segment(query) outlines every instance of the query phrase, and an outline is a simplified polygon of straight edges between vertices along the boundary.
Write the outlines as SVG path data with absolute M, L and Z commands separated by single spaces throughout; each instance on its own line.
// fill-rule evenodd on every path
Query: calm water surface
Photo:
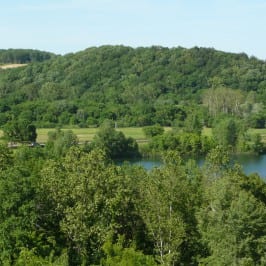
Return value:
M 243 154 L 245 155 L 238 155 L 233 157 L 234 161 L 242 166 L 244 172 L 248 175 L 252 173 L 258 173 L 265 181 L 266 179 L 266 154 L 262 155 L 249 155 Z M 158 167 L 162 165 L 162 162 L 158 159 L 140 159 L 142 160 L 133 161 L 129 163 L 140 165 L 144 167 L 145 169 L 149 170 L 153 168 L 154 167 Z M 198 161 L 199 165 L 201 165 L 204 163 L 204 159 L 202 159 Z

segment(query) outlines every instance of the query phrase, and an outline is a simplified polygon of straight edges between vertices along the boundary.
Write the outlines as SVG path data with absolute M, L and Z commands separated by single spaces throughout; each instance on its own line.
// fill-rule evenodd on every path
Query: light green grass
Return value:
M 250 129 L 249 128 L 248 133 L 253 134 L 259 134 L 261 136 L 262 140 L 262 142 L 266 143 L 266 129 Z
M 266 129 L 255 129 L 251 128 L 247 130 L 250 135 L 259 134 L 261 136 L 263 144 L 264 143 L 266 143 Z M 212 128 L 203 128 L 202 134 L 207 136 L 211 136 L 212 134 Z
M 68 129 L 61 129 L 64 130 L 72 130 L 75 135 L 77 135 L 79 142 L 92 141 L 94 135 L 98 132 L 99 128 L 70 128 Z M 143 142 L 147 141 L 147 139 L 143 131 L 143 127 L 128 127 L 124 128 L 119 128 L 115 130 L 120 131 L 124 133 L 126 137 L 131 137 L 138 141 L 139 142 Z M 42 143 L 43 143 L 47 142 L 48 138 L 48 133 L 49 131 L 53 131 L 56 129 L 48 128 L 39 128 L 41 129 L 37 129 L 37 142 Z M 171 127 L 165 127 L 165 132 L 171 130 Z
M 80 142 L 91 141 L 97 132 L 98 132 L 99 128 L 65 128 L 60 130 L 69 130 L 73 131 L 74 134 L 77 135 L 78 139 Z M 142 127 L 128 127 L 126 128 L 118 128 L 117 130 L 122 132 L 124 133 L 126 137 L 131 137 L 141 142 L 143 141 L 147 141 L 147 140 L 142 129 Z M 37 131 L 37 142 L 42 143 L 46 143 L 48 139 L 48 132 L 57 130 L 53 128 L 38 128 Z M 4 136 L 3 135 L 3 131 L 1 129 L 0 131 L 0 137 Z M 171 128 L 166 127 L 164 131 L 169 131 Z
M 100 128 L 68 128 L 66 129 L 61 129 L 64 130 L 72 130 L 75 135 L 77 135 L 78 138 L 80 142 L 91 141 L 99 129 Z M 139 142 L 144 142 L 148 141 L 144 134 L 143 129 L 142 127 L 128 127 L 126 128 L 119 128 L 116 130 L 122 131 L 125 135 L 127 137 L 131 137 L 135 139 Z M 37 130 L 37 142 L 42 143 L 46 143 L 48 139 L 48 133 L 49 131 L 53 131 L 56 129 L 52 128 L 40 128 L 38 129 Z M 260 134 L 264 143 L 266 143 L 266 129 L 250 129 L 247 131 L 251 134 Z M 211 136 L 212 134 L 212 129 L 210 128 L 204 128 L 202 133 L 207 136 Z M 165 127 L 165 132 L 169 131 L 173 128 L 169 127 Z M 2 137 L 3 133 L 0 129 L 0 137 Z
M 73 131 L 74 134 L 77 135 L 79 142 L 93 141 L 92 140 L 93 138 L 97 132 L 98 132 L 99 128 L 74 128 L 70 129 L 61 129 L 64 130 L 69 130 Z M 121 131 L 125 134 L 126 137 L 131 137 L 137 140 L 141 141 L 145 141 L 147 139 L 146 138 L 143 131 L 141 127 L 134 127 L 129 128 L 119 128 L 116 130 Z M 56 130 L 51 128 L 50 129 L 44 128 L 40 128 L 42 129 L 37 129 L 37 142 L 42 143 L 43 143 L 47 142 L 48 138 L 48 131 L 52 131 Z
M 66 129 L 60 129 L 63 130 L 69 130 L 73 131 L 74 134 L 77 135 L 79 142 L 91 141 L 98 130 L 97 128 L 68 128 Z M 42 143 L 46 143 L 48 139 L 48 132 L 57 130 L 53 128 L 38 128 L 37 131 L 37 142 Z
M 202 131 L 202 134 L 206 136 L 212 136 L 212 128 L 210 128 L 204 127 Z

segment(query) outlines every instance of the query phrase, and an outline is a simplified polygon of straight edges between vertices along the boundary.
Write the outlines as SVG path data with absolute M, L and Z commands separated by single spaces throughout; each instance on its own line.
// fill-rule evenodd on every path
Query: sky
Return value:
M 244 53 L 266 61 L 266 0 L 127 0 L 0 0 L 0 49 L 16 48 L 35 49 L 53 52 L 59 54 L 63 54 L 80 51 L 93 46 L 110 45 L 124 45 L 133 47 L 157 45 L 167 47 L 174 47 L 181 46 L 187 48 L 196 47 L 209 47 L 219 50 L 236 53 Z

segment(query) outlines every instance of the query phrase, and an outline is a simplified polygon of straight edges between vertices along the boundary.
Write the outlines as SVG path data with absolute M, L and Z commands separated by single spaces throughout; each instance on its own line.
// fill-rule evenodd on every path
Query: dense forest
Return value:
M 208 48 L 197 48 L 187 49 L 180 47 L 175 48 L 153 47 L 145 48 L 141 47 L 135 48 L 120 46 L 104 46 L 97 48 L 92 48 L 73 54 L 69 54 L 62 56 L 51 56 L 51 59 L 41 62 L 31 63 L 24 67 L 16 69 L 0 70 L 0 127 L 15 117 L 19 119 L 27 119 L 34 122 L 37 127 L 51 127 L 69 125 L 76 125 L 81 127 L 98 126 L 107 118 L 116 121 L 119 126 L 142 126 L 157 124 L 164 126 L 182 125 L 188 114 L 196 112 L 204 125 L 211 126 L 215 120 L 222 116 L 232 116 L 242 119 L 250 127 L 264 128 L 266 119 L 265 105 L 266 99 L 266 63 L 253 57 L 249 57 L 245 54 L 237 54 L 227 53 Z
M 110 145 L 110 134 L 117 138 L 116 131 L 109 130 L 104 126 L 95 138 L 92 146 L 79 146 L 76 136 L 70 131 L 54 131 L 49 134 L 49 141 L 45 147 L 33 147 L 23 146 L 13 151 L 5 145 L 0 145 L 0 265 L 40 265 L 60 266 L 91 265 L 121 266 L 192 265 L 266 265 L 266 184 L 260 177 L 254 174 L 249 176 L 244 175 L 240 167 L 229 162 L 228 152 L 219 145 L 210 151 L 203 167 L 198 167 L 194 160 L 184 160 L 177 151 L 169 151 L 164 154 L 164 166 L 147 171 L 140 167 L 127 164 L 119 166 L 110 159 L 117 147 Z M 128 151 L 136 151 L 132 141 L 128 142 Z
M 266 182 L 256 174 L 245 175 L 240 166 L 230 160 L 230 153 L 244 152 L 265 153 L 266 148 L 259 135 L 249 133 L 248 128 L 265 128 L 266 116 L 266 62 L 241 54 L 231 54 L 207 48 L 167 48 L 154 46 L 149 48 L 133 48 L 121 46 L 104 46 L 62 56 L 41 52 L 6 50 L 0 52 L 0 63 L 27 63 L 20 68 L 0 69 L 0 126 L 4 133 L 0 146 L 0 265 L 29 266 L 43 265 L 52 266 L 100 265 L 105 266 L 208 265 L 266 266 Z M 148 171 L 141 167 L 127 163 L 120 164 L 115 160 L 155 154 L 162 156 L 163 166 Z M 141 126 L 149 142 L 139 146 L 136 140 L 115 129 L 113 125 L 124 126 Z M 62 126 L 79 127 L 99 127 L 92 141 L 80 144 L 76 135 L 70 130 L 61 130 Z M 48 140 L 44 147 L 35 143 L 37 136 L 36 127 L 52 127 L 56 128 L 48 133 Z M 191 158 L 202 155 L 206 157 L 204 165 L 200 166 Z M 203 127 L 212 127 L 212 134 L 203 134 Z M 20 142 L 18 147 L 12 149 L 6 144 Z M 172 126 L 166 133 L 164 126 Z
M 3 64 L 24 64 L 36 62 L 41 62 L 52 58 L 56 56 L 55 55 L 49 52 L 39 51 L 40 50 L 24 49 L 11 49 L 3 50 L 5 49 L 0 49 L 0 65 Z

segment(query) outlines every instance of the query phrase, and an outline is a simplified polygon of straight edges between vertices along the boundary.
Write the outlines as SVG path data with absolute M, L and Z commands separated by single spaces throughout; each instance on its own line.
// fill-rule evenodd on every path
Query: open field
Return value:
M 64 130 L 72 130 L 75 135 L 77 135 L 78 138 L 80 142 L 91 141 L 99 129 L 100 128 L 70 128 L 68 129 L 61 129 Z M 122 131 L 126 136 L 127 137 L 131 137 L 135 139 L 139 142 L 146 142 L 147 140 L 142 129 L 144 129 L 141 127 L 129 127 L 125 128 L 119 128 L 116 130 Z M 53 131 L 56 129 L 52 128 L 40 128 L 38 129 L 37 130 L 37 142 L 42 143 L 46 143 L 48 139 L 48 133 L 49 131 Z M 248 132 L 252 134 L 260 134 L 264 143 L 266 143 L 266 129 L 249 129 Z M 203 134 L 209 136 L 213 133 L 211 128 L 204 128 L 203 130 Z M 170 130 L 173 128 L 169 127 L 165 127 L 165 132 Z M 0 137 L 2 137 L 3 133 L 0 129 Z
M 63 130 L 69 130 L 73 131 L 74 134 L 78 136 L 79 142 L 91 141 L 93 138 L 98 129 L 96 128 L 75 128 L 71 129 L 60 129 Z M 57 130 L 53 128 L 39 128 L 41 129 L 37 129 L 37 142 L 40 143 L 46 143 L 48 139 L 48 132 Z
M 266 143 L 266 129 L 250 129 L 249 128 L 248 133 L 253 134 L 260 134 L 262 139 L 262 142 L 265 143 Z
M 6 69 L 15 68 L 25 66 L 28 64 L 3 64 L 5 65 L 0 65 L 0 69 Z
M 78 138 L 80 143 L 81 142 L 92 141 L 94 135 L 98 132 L 99 128 L 74 128 L 72 129 L 61 129 L 64 130 L 71 130 Z M 127 137 L 132 137 L 135 139 L 141 140 L 145 139 L 144 133 L 142 132 L 142 128 L 124 128 L 122 129 L 117 129 L 122 131 Z M 46 129 L 48 128 L 40 128 L 42 129 L 37 129 L 37 142 L 42 143 L 43 143 L 47 142 L 48 138 L 48 131 L 52 131 L 56 130 L 52 128 Z
M 78 138 L 80 142 L 91 141 L 99 129 L 100 128 L 73 128 L 71 129 L 61 129 L 64 130 L 72 130 L 75 135 L 77 135 Z M 139 142 L 143 142 L 147 141 L 147 140 L 142 129 L 142 127 L 129 127 L 125 128 L 118 128 L 117 130 L 122 132 L 124 133 L 126 137 L 131 137 L 135 139 Z M 48 137 L 48 132 L 51 131 L 56 130 L 51 128 L 50 129 L 46 129 L 42 128 L 43 129 L 37 129 L 37 142 L 41 143 L 45 143 L 47 141 Z M 168 131 L 172 129 L 169 127 L 165 127 L 165 131 Z
M 99 128 L 64 128 L 60 130 L 71 130 L 78 138 L 80 142 L 91 141 L 96 133 L 98 132 Z M 116 130 L 121 131 L 127 136 L 125 137 L 131 137 L 139 141 L 140 142 L 147 141 L 147 140 L 142 129 L 142 127 L 129 127 L 125 128 L 119 128 Z M 48 132 L 57 130 L 54 128 L 38 128 L 37 131 L 37 142 L 42 143 L 43 143 L 47 142 L 48 138 Z M 169 127 L 165 127 L 165 131 L 168 131 L 172 129 Z M 0 137 L 4 136 L 3 135 L 3 131 L 1 129 L 0 131 Z
M 262 139 L 262 142 L 265 143 L 266 143 L 266 129 L 256 129 L 250 128 L 249 130 L 248 128 L 248 133 L 252 135 L 256 134 L 260 134 Z M 210 128 L 204 128 L 202 133 L 204 134 L 202 135 L 211 136 L 212 134 L 212 129 Z

